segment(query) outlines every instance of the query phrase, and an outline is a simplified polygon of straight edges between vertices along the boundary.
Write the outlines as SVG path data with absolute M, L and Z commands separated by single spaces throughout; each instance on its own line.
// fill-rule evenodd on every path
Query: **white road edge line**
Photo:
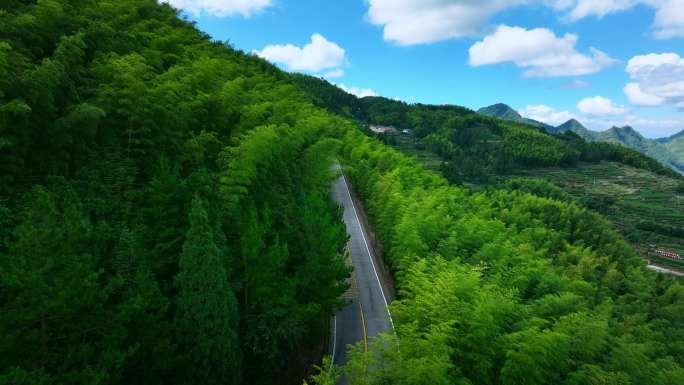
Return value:
M 365 246 L 367 250 L 368 257 L 370 261 L 378 284 L 385 304 L 386 311 L 388 315 L 391 325 L 391 326 L 394 331 L 394 325 L 391 314 L 389 310 L 388 303 L 381 283 L 367 242 L 365 234 L 357 213 L 355 205 L 353 201 L 345 175 L 343 174 L 343 179 L 353 210 L 355 216 L 359 227 L 361 231 L 363 241 Z
M 651 270 L 664 274 L 670 274 L 679 277 L 684 277 L 684 273 L 667 268 L 661 266 L 649 264 L 646 267 Z
M 332 368 L 335 362 L 336 344 L 336 328 L 337 330 L 336 314 L 333 319 L 334 319 L 333 328 L 333 345 L 331 363 L 331 368 Z

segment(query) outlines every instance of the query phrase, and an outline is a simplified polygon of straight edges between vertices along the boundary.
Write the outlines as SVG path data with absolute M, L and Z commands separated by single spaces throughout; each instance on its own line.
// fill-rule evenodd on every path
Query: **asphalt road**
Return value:
M 352 287 L 345 295 L 348 304 L 334 316 L 332 323 L 332 359 L 335 364 L 343 366 L 346 362 L 346 346 L 363 340 L 367 347 L 368 340 L 380 333 L 392 330 L 393 326 L 387 305 L 388 301 L 380 281 L 376 264 L 372 258 L 368 240 L 359 219 L 357 209 L 351 198 L 348 183 L 343 175 L 332 185 L 332 193 L 334 200 L 344 208 L 343 218 L 350 238 L 349 248 L 354 269 Z M 346 383 L 343 378 L 342 383 Z
M 658 272 L 666 274 L 671 274 L 680 277 L 684 277 L 684 273 L 664 267 L 649 264 L 648 266 L 647 264 L 647 268 Z

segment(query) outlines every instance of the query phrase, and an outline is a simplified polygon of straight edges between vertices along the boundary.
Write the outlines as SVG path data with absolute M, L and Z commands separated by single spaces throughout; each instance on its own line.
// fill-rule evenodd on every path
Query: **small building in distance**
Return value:
M 662 257 L 671 259 L 676 260 L 682 260 L 682 257 L 678 254 L 675 252 L 670 251 L 666 250 L 657 250 L 657 254 Z
M 653 247 L 654 250 L 656 255 L 663 258 L 666 258 L 677 261 L 681 261 L 684 259 L 677 252 L 660 248 Z
M 384 134 L 397 132 L 395 128 L 391 126 L 383 126 L 369 125 L 369 129 L 375 133 L 378 134 Z

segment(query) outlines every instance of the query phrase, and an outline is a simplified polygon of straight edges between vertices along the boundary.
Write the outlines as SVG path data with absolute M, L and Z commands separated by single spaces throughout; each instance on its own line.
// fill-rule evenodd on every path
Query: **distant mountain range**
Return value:
M 495 117 L 506 120 L 528 124 L 534 126 L 543 128 L 551 132 L 555 129 L 555 127 L 535 120 L 522 117 L 518 112 L 506 104 L 498 103 L 481 109 L 477 111 L 480 114 Z
M 674 135 L 666 138 L 656 140 L 665 147 L 670 153 L 674 155 L 679 162 L 684 163 L 684 130 Z
M 572 119 L 558 126 L 552 126 L 535 120 L 522 117 L 516 110 L 505 104 L 501 103 L 482 108 L 477 113 L 506 120 L 527 124 L 545 129 L 549 133 L 556 134 L 571 131 L 588 141 L 616 143 L 636 150 L 655 159 L 679 172 L 684 174 L 684 131 L 667 138 L 649 139 L 644 137 L 630 126 L 620 127 L 613 127 L 608 130 L 600 132 L 587 129 L 579 121 Z

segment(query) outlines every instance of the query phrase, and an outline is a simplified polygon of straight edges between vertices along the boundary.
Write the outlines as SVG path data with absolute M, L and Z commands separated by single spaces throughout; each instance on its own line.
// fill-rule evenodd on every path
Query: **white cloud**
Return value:
M 417 103 L 417 100 L 418 98 L 414 96 L 406 97 L 400 96 L 397 96 L 393 97 L 389 97 L 389 99 L 390 99 L 408 104 L 413 104 Z
M 612 13 L 627 10 L 639 4 L 643 4 L 657 10 L 653 26 L 654 35 L 659 38 L 684 37 L 684 5 L 682 0 L 366 0 L 368 7 L 367 19 L 375 25 L 383 27 L 384 40 L 401 45 L 409 45 L 422 44 L 476 35 L 481 32 L 483 26 L 494 15 L 508 8 L 521 5 L 533 6 L 543 4 L 563 13 L 565 18 L 573 22 L 589 16 L 602 17 Z
M 501 24 L 496 31 L 470 47 L 469 54 L 469 63 L 472 67 L 498 63 L 509 62 L 515 63 L 518 67 L 525 68 L 524 76 L 533 77 L 578 76 L 597 72 L 617 62 L 601 51 L 591 47 L 592 56 L 579 53 L 575 48 L 578 39 L 577 35 L 567 34 L 562 37 L 557 37 L 551 30 L 539 28 L 529 30 L 519 27 L 512 27 Z
M 654 24 L 654 33 L 657 38 L 661 38 L 663 39 L 677 37 L 684 37 L 684 2 L 681 0 L 667 0 L 662 2 L 656 13 Z
M 547 0 L 546 3 L 558 10 L 570 11 L 567 16 L 571 20 L 578 20 L 588 16 L 593 16 L 602 17 L 608 14 L 626 10 L 634 6 L 640 2 L 637 0 Z
M 684 118 L 674 118 L 652 119 L 643 118 L 632 114 L 617 118 L 594 116 L 580 115 L 567 111 L 558 111 L 546 105 L 530 105 L 518 111 L 522 116 L 549 124 L 553 126 L 557 126 L 566 122 L 571 119 L 576 119 L 589 129 L 599 131 L 603 131 L 615 126 L 620 127 L 627 126 L 631 126 L 646 137 L 652 138 L 665 137 L 681 131 L 684 127 Z
M 631 104 L 638 106 L 659 106 L 665 103 L 664 99 L 657 96 L 648 94 L 642 91 L 640 87 L 639 83 L 628 83 L 623 90 L 625 94 L 628 98 Z
M 678 132 L 684 129 L 684 119 L 680 118 L 674 118 L 652 119 L 644 118 L 634 115 L 630 115 L 619 119 L 591 118 L 586 118 L 581 122 L 591 129 L 602 131 L 614 127 L 630 126 L 638 131 L 644 136 L 650 138 L 656 138 L 669 136 Z
M 384 40 L 403 45 L 411 45 L 429 43 L 472 35 L 478 33 L 482 25 L 494 14 L 506 8 L 530 1 L 528 0 L 367 0 L 369 7 L 367 16 L 370 22 L 383 28 Z
M 378 96 L 378 95 L 374 90 L 366 88 L 350 87 L 348 87 L 343 84 L 337 84 L 337 86 L 346 92 L 354 95 L 360 98 L 366 97 L 369 96 Z
M 316 33 L 312 35 L 310 43 L 301 48 L 291 44 L 283 45 L 270 45 L 264 48 L 260 51 L 254 51 L 255 54 L 272 62 L 284 64 L 288 70 L 299 71 L 309 71 L 316 72 L 341 66 L 346 62 L 345 54 L 345 50 L 336 44 L 329 41 L 321 35 Z
M 344 70 L 338 68 L 323 74 L 323 77 L 327 79 L 338 78 L 344 76 Z
M 178 9 L 184 10 L 198 17 L 203 12 L 214 16 L 223 17 L 239 14 L 245 17 L 249 16 L 272 5 L 272 0 L 161 0 L 160 2 L 169 4 Z
M 558 111 L 549 106 L 543 105 L 530 105 L 518 111 L 522 116 L 549 124 L 553 126 L 557 126 L 566 122 L 571 119 L 576 119 L 589 129 L 599 131 L 603 131 L 615 126 L 620 127 L 627 126 L 631 126 L 646 137 L 655 138 L 668 136 L 678 132 L 684 129 L 684 117 L 653 119 L 645 118 L 632 114 L 617 117 L 609 116 L 597 116 L 580 114 L 576 114 L 566 110 L 562 111 Z
M 614 103 L 609 99 L 599 96 L 582 99 L 577 105 L 578 110 L 584 114 L 595 116 L 608 116 L 621 115 L 627 113 L 627 109 Z
M 626 68 L 626 71 L 632 75 L 638 74 L 638 72 L 645 68 L 651 70 L 655 67 L 667 64 L 673 64 L 677 65 L 682 63 L 682 60 L 677 53 L 665 53 L 661 54 L 652 54 L 637 56 L 630 59 Z
M 518 111 L 522 116 L 531 119 L 555 126 L 561 125 L 571 119 L 578 119 L 578 116 L 568 111 L 556 111 L 551 107 L 544 105 L 530 105 Z
M 561 87 L 567 89 L 583 89 L 591 87 L 591 83 L 590 83 L 586 81 L 577 79 L 572 81 L 566 82 L 561 84 Z
M 652 54 L 636 56 L 629 60 L 626 70 L 633 82 L 628 83 L 624 88 L 625 93 L 632 104 L 640 106 L 649 106 L 672 105 L 681 109 L 684 105 L 684 59 L 675 53 L 664 53 L 662 54 Z
M 681 0 L 544 0 L 547 5 L 559 10 L 567 12 L 567 18 L 574 21 L 591 16 L 602 17 L 611 13 L 623 11 L 631 8 L 640 4 L 652 7 L 657 11 L 653 25 L 653 32 L 656 38 L 663 38 L 684 37 L 684 2 Z

